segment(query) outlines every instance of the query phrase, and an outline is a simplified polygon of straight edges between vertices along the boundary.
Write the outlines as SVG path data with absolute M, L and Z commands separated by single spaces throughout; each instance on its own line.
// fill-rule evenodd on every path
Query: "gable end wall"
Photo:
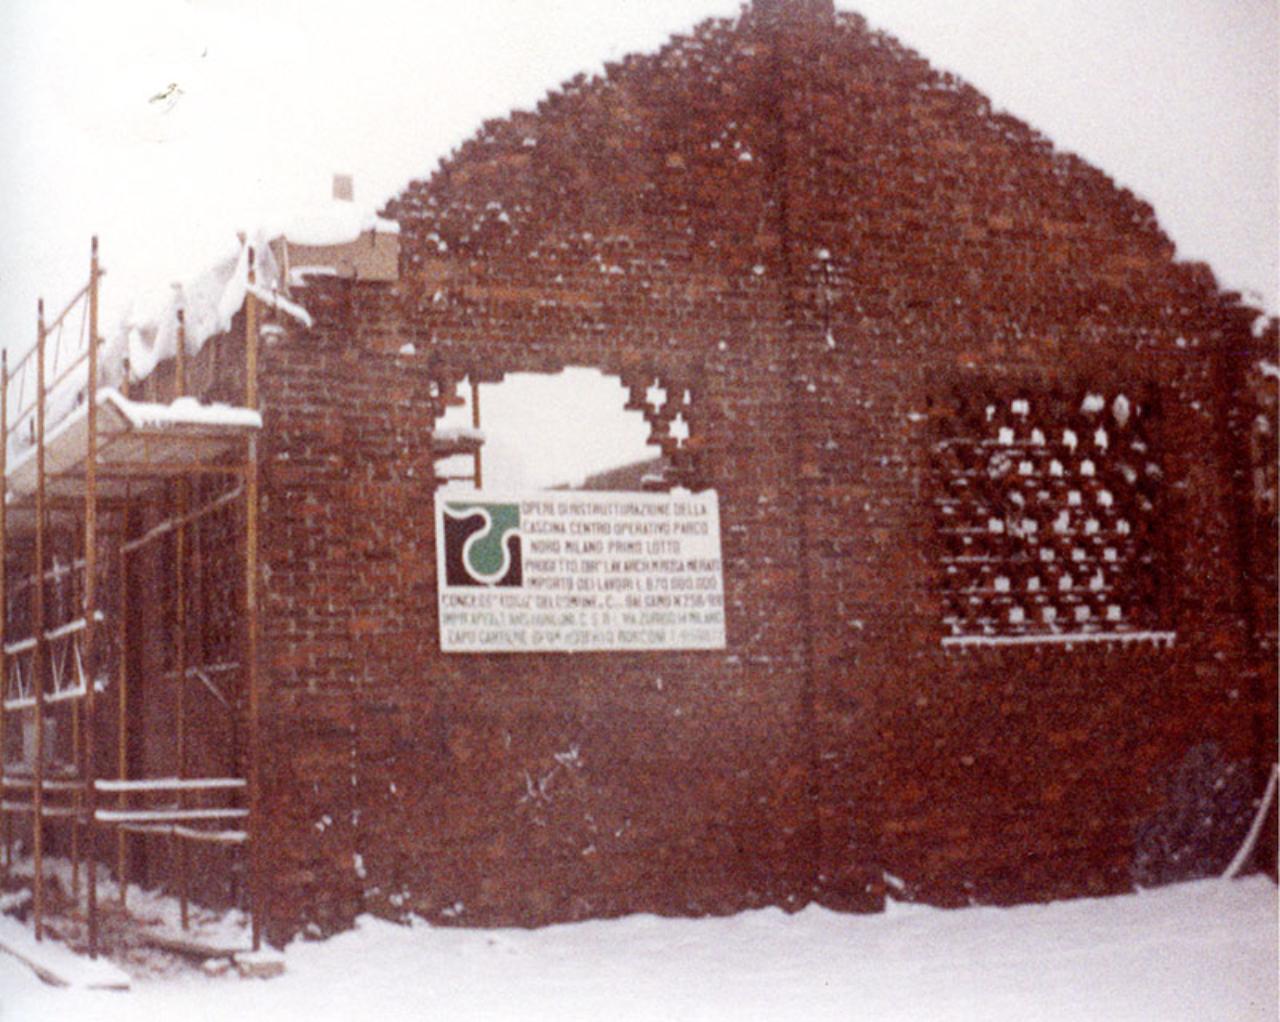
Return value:
M 416 183 L 391 206 L 403 225 L 399 285 L 317 280 L 303 296 L 318 325 L 265 352 L 264 575 L 271 742 L 273 925 L 339 927 L 361 909 L 477 924 L 533 924 L 638 911 L 697 914 L 768 904 L 877 908 L 890 873 L 909 896 L 951 905 L 1127 890 L 1133 881 L 1136 835 L 1167 803 L 1166 780 L 1190 748 L 1212 741 L 1229 763 L 1259 763 L 1258 719 L 1273 699 L 1251 665 L 1224 419 L 1224 367 L 1243 326 L 1200 275 L 1170 262 L 1171 247 L 1140 203 L 911 55 L 844 16 L 833 33 L 764 35 L 716 22 L 651 58 L 629 58 L 602 83 L 570 82 L 538 111 L 491 124 L 430 182 Z M 431 515 L 433 383 L 591 365 L 640 387 L 656 378 L 692 393 L 690 473 L 720 494 L 728 634 L 722 653 L 440 655 Z M 1168 500 L 1161 531 L 1162 621 L 1179 635 L 1175 645 L 943 650 L 930 443 L 947 393 L 1063 384 L 1160 390 L 1159 445 Z

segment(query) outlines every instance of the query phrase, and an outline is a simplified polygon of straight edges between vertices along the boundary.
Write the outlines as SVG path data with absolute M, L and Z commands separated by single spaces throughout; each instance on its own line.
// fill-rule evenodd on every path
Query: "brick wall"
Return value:
M 1248 319 L 1200 268 L 1177 265 L 1149 207 L 860 21 L 813 4 L 808 14 L 711 22 L 649 57 L 628 57 L 599 80 L 570 80 L 532 111 L 489 123 L 427 181 L 414 182 L 387 209 L 403 225 L 400 283 L 316 280 L 301 297 L 318 324 L 268 348 L 263 358 L 265 651 L 271 754 L 268 792 L 274 932 L 341 925 L 362 908 L 478 923 L 537 923 L 634 911 L 723 912 L 759 904 L 878 906 L 888 872 L 905 895 L 949 904 L 1115 891 L 1131 884 L 1139 834 L 1169 801 L 1167 780 L 1189 750 L 1210 742 L 1231 770 L 1266 762 L 1257 722 L 1275 688 L 1255 669 L 1229 429 L 1233 353 Z M 721 653 L 440 655 L 435 607 L 432 428 L 452 385 L 574 365 L 595 366 L 642 390 L 655 378 L 692 397 L 676 478 L 720 493 L 728 642 Z M 1163 476 L 1157 556 L 1160 625 L 1176 642 L 945 649 L 933 442 L 950 394 L 1044 390 L 1062 384 L 1160 395 L 1154 442 Z

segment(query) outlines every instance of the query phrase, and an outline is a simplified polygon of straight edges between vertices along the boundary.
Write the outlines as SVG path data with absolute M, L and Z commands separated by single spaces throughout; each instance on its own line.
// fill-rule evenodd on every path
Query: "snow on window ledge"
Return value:
M 1071 646 L 1077 644 L 1099 643 L 1118 644 L 1150 643 L 1157 646 L 1172 647 L 1176 639 L 1176 631 L 1122 631 L 1111 632 L 1036 633 L 1017 635 L 958 635 L 941 637 L 940 644 L 945 648 L 951 648 L 1038 645 L 1046 644 Z
M 468 427 L 442 427 L 434 430 L 434 438 L 439 442 L 464 442 L 468 441 L 482 443 L 487 439 L 484 430 Z

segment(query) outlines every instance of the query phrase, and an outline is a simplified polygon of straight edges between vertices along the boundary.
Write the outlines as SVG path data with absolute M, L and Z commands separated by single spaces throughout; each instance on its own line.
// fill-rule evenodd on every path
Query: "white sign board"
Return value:
M 436 492 L 435 509 L 441 649 L 446 652 L 476 652 L 717 649 L 725 648 L 724 599 L 717 495 L 713 491 L 697 494 L 671 494 L 553 491 L 515 497 L 478 492 Z

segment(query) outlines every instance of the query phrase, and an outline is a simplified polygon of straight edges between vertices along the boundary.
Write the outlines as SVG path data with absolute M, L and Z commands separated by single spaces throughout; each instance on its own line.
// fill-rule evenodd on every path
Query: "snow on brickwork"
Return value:
M 304 303 L 316 322 L 303 343 L 272 344 L 263 361 L 269 432 L 267 595 L 278 757 L 280 927 L 342 925 L 360 908 L 521 925 L 637 910 L 696 913 L 817 899 L 844 908 L 877 907 L 888 868 L 921 899 L 949 904 L 1113 891 L 1129 885 L 1133 827 L 1151 809 L 1153 769 L 1180 756 L 1188 731 L 1205 727 L 1240 748 L 1255 734 L 1234 579 L 1239 570 L 1217 358 L 1252 327 L 1202 267 L 1178 265 L 1149 205 L 902 46 L 843 13 L 824 26 L 762 25 L 749 8 L 739 20 L 708 22 L 651 55 L 622 58 L 597 79 L 573 78 L 531 110 L 488 123 L 427 179 L 411 183 L 384 211 L 402 224 L 398 284 L 311 277 Z M 433 426 L 460 383 L 586 366 L 620 379 L 673 465 L 720 495 L 728 649 L 710 655 L 446 657 L 437 651 L 432 536 L 421 514 L 433 494 Z M 990 502 L 957 494 L 967 532 L 944 538 L 936 499 L 953 498 L 936 445 L 956 438 Z M 580 747 L 591 783 L 557 785 L 530 815 L 525 776 L 545 776 L 568 746 Z M 947 583 L 944 562 L 961 536 L 1011 564 Z M 950 653 L 939 638 L 1010 638 Z M 1153 705 L 1171 726 L 1150 727 Z

